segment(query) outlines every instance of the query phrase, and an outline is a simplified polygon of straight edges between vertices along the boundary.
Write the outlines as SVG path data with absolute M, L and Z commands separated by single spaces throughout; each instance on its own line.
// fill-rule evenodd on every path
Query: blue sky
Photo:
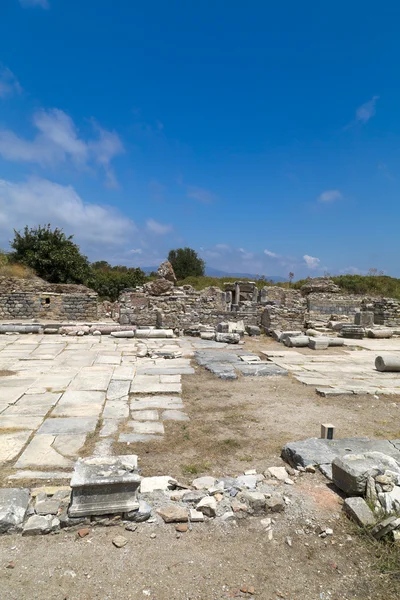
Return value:
M 14 228 L 50 222 L 75 235 L 75 240 L 91 260 L 106 259 L 115 264 L 153 266 L 163 260 L 170 248 L 188 245 L 196 249 L 210 266 L 223 270 L 285 276 L 292 270 L 297 278 L 325 273 L 365 272 L 373 267 L 399 277 L 400 47 L 400 4 L 392 0 L 378 4 L 372 0 L 326 3 L 319 0 L 270 2 L 147 0 L 0 0 L 0 246 L 6 249 Z

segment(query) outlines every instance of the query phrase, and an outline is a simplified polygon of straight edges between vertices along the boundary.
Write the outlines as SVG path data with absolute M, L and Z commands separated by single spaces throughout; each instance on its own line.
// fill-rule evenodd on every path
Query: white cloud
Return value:
M 361 105 L 356 111 L 356 122 L 366 123 L 375 115 L 376 111 L 376 102 L 379 98 L 379 96 L 373 96 L 371 100 Z
M 163 235 L 168 233 L 172 231 L 172 226 L 167 224 L 163 224 L 158 222 L 153 219 L 148 219 L 146 222 L 147 229 L 151 232 L 159 235 Z
M 49 8 L 49 4 L 48 0 L 19 0 L 21 6 L 26 7 L 33 7 L 37 6 L 45 9 Z
M 128 251 L 128 254 L 139 254 L 139 255 L 143 253 L 142 249 L 140 248 L 136 248 L 138 249 L 132 249 Z
M 187 197 L 190 198 L 195 199 L 203 203 L 207 204 L 211 203 L 214 199 L 214 195 L 209 191 L 205 189 L 199 187 L 193 186 L 187 186 Z
M 36 112 L 33 118 L 33 123 L 38 132 L 32 141 L 20 137 L 10 130 L 0 130 L 0 155 L 5 159 L 11 161 L 36 163 L 43 167 L 55 165 L 70 160 L 76 166 L 82 168 L 94 165 L 98 165 L 103 168 L 106 176 L 106 183 L 111 187 L 117 187 L 117 182 L 110 164 L 113 158 L 124 151 L 123 145 L 117 134 L 103 129 L 99 125 L 93 124 L 99 137 L 86 141 L 79 136 L 79 132 L 71 117 L 61 110 L 57 109 L 52 109 L 47 111 L 43 110 Z
M 118 246 L 125 244 L 136 230 L 134 222 L 109 207 L 83 201 L 72 186 L 63 186 L 46 179 L 38 178 L 33 178 L 26 181 L 17 183 L 0 179 L 0 221 L 1 245 L 11 237 L 13 228 L 20 229 L 27 225 L 32 226 L 49 222 L 54 227 L 62 227 L 67 233 L 76 235 L 77 240 L 91 247 Z
M 14 94 L 18 94 L 22 92 L 22 88 L 13 72 L 9 68 L 5 67 L 0 64 L 0 98 L 5 98 Z
M 230 246 L 226 244 L 216 244 L 215 247 L 216 248 L 220 250 L 230 250 Z
M 254 253 L 250 252 L 247 251 L 242 248 L 240 248 L 237 250 L 241 253 L 243 261 L 244 260 L 252 260 L 254 256 Z
M 327 190 L 323 192 L 322 192 L 317 199 L 320 202 L 324 203 L 328 203 L 333 202 L 342 198 L 342 193 L 338 190 Z
M 318 268 L 320 263 L 320 259 L 318 258 L 307 255 L 304 255 L 303 258 L 308 268 L 313 270 Z
M 279 255 L 273 252 L 266 249 L 265 248 L 264 253 L 265 255 L 271 258 L 279 258 Z

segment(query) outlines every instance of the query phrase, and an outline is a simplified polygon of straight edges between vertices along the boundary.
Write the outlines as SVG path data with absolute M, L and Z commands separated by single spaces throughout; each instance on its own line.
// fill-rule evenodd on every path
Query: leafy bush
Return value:
M 205 268 L 205 263 L 197 254 L 193 249 L 187 247 L 170 250 L 168 258 L 172 265 L 177 279 L 183 279 L 190 276 L 197 277 L 204 276 Z
M 123 289 L 132 288 L 138 285 L 142 285 L 146 280 L 146 274 L 139 268 L 131 268 L 119 266 L 113 267 L 109 265 L 106 268 L 103 264 L 101 268 L 95 266 L 99 263 L 94 263 L 89 284 L 91 288 L 95 290 L 99 294 L 100 298 L 112 301 L 116 301 Z

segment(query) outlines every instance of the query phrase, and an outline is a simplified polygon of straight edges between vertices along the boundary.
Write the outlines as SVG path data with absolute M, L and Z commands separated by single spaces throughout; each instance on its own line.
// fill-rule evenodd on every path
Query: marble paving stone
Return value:
M 0 396 L 2 403 L 12 404 L 16 402 L 23 396 L 26 391 L 26 386 L 22 387 L 12 387 L 8 388 L 2 387 L 0 391 Z
M 182 388 L 181 384 L 177 383 L 154 383 L 150 382 L 148 383 L 136 382 L 136 379 L 134 379 L 131 385 L 131 393 L 137 394 L 156 393 L 158 394 L 163 393 L 182 393 Z
M 93 403 L 98 404 L 98 403 L 102 404 L 105 400 L 105 393 L 100 391 L 77 391 L 69 389 L 63 394 L 59 404 L 89 404 Z
M 120 434 L 118 438 L 118 442 L 129 443 L 145 442 L 152 441 L 158 441 L 163 440 L 163 436 L 140 434 Z
M 160 383 L 180 383 L 181 381 L 181 376 L 178 374 L 163 374 L 165 375 L 160 375 Z
M 124 419 L 129 417 L 129 410 L 128 401 L 123 401 L 121 399 L 117 400 L 107 400 L 105 404 L 102 416 L 106 419 Z
M 130 406 L 131 411 L 153 409 L 183 409 L 183 404 L 180 397 L 166 396 L 148 396 L 146 397 L 142 397 L 139 399 L 131 399 Z
M 164 434 L 164 427 L 162 423 L 158 421 L 130 421 L 128 424 L 133 430 L 135 433 L 142 434 Z
M 103 403 L 89 403 L 85 404 L 67 403 L 63 403 L 56 406 L 52 412 L 50 417 L 99 417 L 102 411 L 103 407 Z
M 33 405 L 48 405 L 50 410 L 51 406 L 55 405 L 60 398 L 62 394 L 61 393 L 47 392 L 37 394 L 26 394 L 21 397 L 17 405 L 26 405 L 24 406 Z
M 77 374 L 77 370 L 61 373 L 57 372 L 57 373 L 51 371 L 38 377 L 34 384 L 27 389 L 27 393 L 31 394 L 38 393 L 44 393 L 47 391 L 51 391 L 58 392 L 65 391 L 70 384 L 73 379 Z
M 15 465 L 16 468 L 39 467 L 47 467 L 66 468 L 72 466 L 73 462 L 60 454 L 51 446 L 55 440 L 55 435 L 40 435 L 36 434 L 17 461 Z
M 141 421 L 157 421 L 159 417 L 158 415 L 158 411 L 156 410 L 141 410 L 143 411 L 137 410 L 139 411 L 133 411 L 132 413 L 132 417 L 134 420 Z
M 137 373 L 143 375 L 191 375 L 195 373 L 195 370 L 191 367 L 168 367 L 149 366 L 145 367 L 137 367 Z
M 77 457 L 81 449 L 84 445 L 86 440 L 86 434 L 74 435 L 70 435 L 66 434 L 64 435 L 56 435 L 52 446 L 55 450 L 61 454 L 66 457 Z
M 118 356 L 112 355 L 103 355 L 99 354 L 95 360 L 95 364 L 117 365 L 120 365 L 121 361 L 121 356 L 117 355 Z
M 190 417 L 183 412 L 178 410 L 167 410 L 162 413 L 162 420 L 186 421 L 190 421 Z
M 131 384 L 130 380 L 120 380 L 112 379 L 108 387 L 106 395 L 107 400 L 115 400 L 126 397 L 129 393 L 130 386 Z
M 100 432 L 100 437 L 108 437 L 113 435 L 117 432 L 122 421 L 117 419 L 104 419 L 103 421 L 103 425 Z
M 125 380 L 130 381 L 134 378 L 135 372 L 135 367 L 131 366 L 121 365 L 123 366 L 116 366 L 114 369 L 112 377 L 112 381 L 114 380 L 123 381 Z
M 50 418 L 45 421 L 37 432 L 37 435 L 42 434 L 50 434 L 54 435 L 63 434 L 69 434 L 76 435 L 93 432 L 95 430 L 97 423 L 97 418 L 93 417 L 69 417 L 65 418 Z
M 112 374 L 112 367 L 106 365 L 103 367 L 84 367 L 71 383 L 68 389 L 70 390 L 85 391 L 106 391 L 110 382 Z
M 3 464 L 7 462 L 12 460 L 19 454 L 26 444 L 31 434 L 30 431 L 20 431 L 18 432 L 0 433 L 0 464 Z
M 4 415 L 0 415 L 0 434 L 2 429 L 13 429 L 28 430 L 32 431 L 36 429 L 40 426 L 43 421 L 43 417 L 39 416 L 32 416 L 10 415 L 11 416 Z
M 23 416 L 36 416 L 45 417 L 50 410 L 52 409 L 52 405 L 46 404 L 31 404 L 19 403 L 14 405 L 10 405 L 2 414 L 8 417 L 13 415 L 14 416 L 20 415 Z

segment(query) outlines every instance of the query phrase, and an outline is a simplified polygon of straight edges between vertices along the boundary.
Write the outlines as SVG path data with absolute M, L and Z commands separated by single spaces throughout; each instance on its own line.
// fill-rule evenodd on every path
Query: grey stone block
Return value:
M 233 344 L 238 344 L 240 340 L 240 335 L 237 333 L 221 333 L 217 332 L 215 336 L 216 343 L 217 342 L 219 342 Z
M 334 484 L 348 495 L 364 495 L 366 489 L 367 479 L 369 475 L 376 475 L 383 472 L 388 469 L 396 473 L 400 474 L 400 465 L 395 459 L 380 452 L 367 452 L 362 454 L 353 454 L 335 458 L 332 462 L 332 479 Z
M 400 372 L 400 357 L 393 355 L 381 355 L 376 357 L 375 362 L 375 366 L 378 371 L 383 372 Z
M 308 343 L 309 348 L 316 350 L 324 350 L 328 348 L 329 344 L 329 338 L 321 336 L 322 337 L 311 337 L 309 340 L 309 345 Z
M 359 526 L 364 527 L 373 526 L 376 521 L 374 514 L 367 504 L 363 498 L 359 497 L 349 497 L 351 498 L 346 498 L 343 505 L 343 509 Z
M 289 442 L 282 448 L 282 458 L 294 466 L 300 465 L 304 467 L 310 464 L 314 465 L 327 464 L 331 464 L 335 457 L 342 456 L 350 453 L 357 454 L 376 451 L 380 452 L 400 461 L 400 450 L 396 446 L 396 440 L 392 442 L 385 440 L 372 440 L 368 438 L 347 438 L 331 440 L 316 438 L 309 438 L 307 439 L 294 442 Z
M 152 507 L 146 502 L 140 499 L 139 505 L 137 510 L 130 511 L 124 514 L 124 519 L 135 522 L 143 522 L 149 519 L 151 515 L 152 511 Z
M 29 490 L 21 488 L 0 488 L 0 533 L 4 533 L 8 531 L 19 530 L 25 516 L 29 502 Z
M 288 376 L 288 371 L 282 368 L 272 364 L 270 365 L 260 365 L 254 364 L 250 365 L 244 364 L 237 364 L 235 366 L 237 370 L 241 372 L 245 376 Z
M 228 364 L 213 362 L 205 365 L 206 369 L 215 375 L 219 378 L 225 380 L 231 380 L 238 379 L 234 369 L 232 365 Z
M 27 536 L 42 535 L 47 534 L 60 528 L 60 522 L 58 518 L 51 515 L 42 516 L 40 515 L 32 515 L 26 522 L 23 527 L 22 535 Z
M 76 462 L 74 471 L 71 481 L 72 494 L 71 505 L 69 509 L 69 516 L 74 517 L 120 513 L 126 513 L 138 508 L 137 492 L 141 479 L 137 472 L 137 455 L 126 455 L 124 456 L 115 456 L 93 457 L 85 459 L 80 459 Z

